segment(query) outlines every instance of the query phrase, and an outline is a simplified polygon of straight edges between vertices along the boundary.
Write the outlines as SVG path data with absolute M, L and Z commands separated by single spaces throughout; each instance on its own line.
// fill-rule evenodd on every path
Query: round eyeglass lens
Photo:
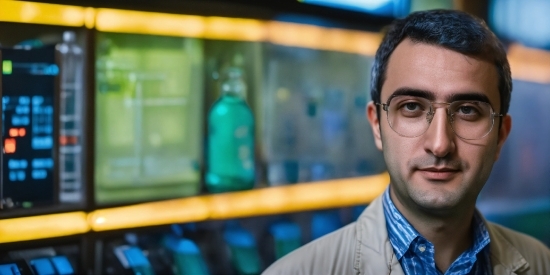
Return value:
M 449 107 L 449 111 L 451 115 L 451 120 L 453 131 L 460 137 L 464 139 L 480 139 L 487 135 L 491 130 L 493 126 L 493 111 L 491 107 L 488 103 L 479 101 L 455 101 Z
M 491 131 L 494 123 L 494 113 L 489 103 L 478 101 L 457 101 L 450 103 L 433 103 L 424 98 L 409 96 L 395 96 L 389 101 L 386 109 L 388 121 L 391 128 L 400 135 L 406 137 L 416 137 L 421 135 L 428 129 L 436 110 L 442 105 L 446 105 L 446 111 L 454 133 L 461 138 L 470 140 L 483 138 Z M 436 108 L 432 107 L 435 104 Z
M 423 98 L 408 96 L 397 96 L 392 98 L 388 105 L 387 112 L 388 120 L 391 128 L 400 135 L 406 137 L 414 137 L 422 135 L 428 128 L 430 123 L 427 118 L 427 114 L 430 112 L 431 106 L 429 101 Z

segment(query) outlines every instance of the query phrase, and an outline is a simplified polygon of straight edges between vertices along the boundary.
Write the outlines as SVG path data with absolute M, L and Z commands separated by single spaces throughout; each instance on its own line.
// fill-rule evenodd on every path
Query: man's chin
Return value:
M 413 198 L 413 200 L 421 211 L 431 215 L 442 216 L 446 216 L 453 212 L 457 210 L 457 203 L 453 200 L 449 199 L 445 199 L 441 197 L 433 198 L 428 198 L 425 197 L 421 198 Z

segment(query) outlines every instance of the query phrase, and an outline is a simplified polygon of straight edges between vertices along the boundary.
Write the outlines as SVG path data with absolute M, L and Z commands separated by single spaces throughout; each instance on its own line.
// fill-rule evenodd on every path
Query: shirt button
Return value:
M 422 244 L 418 246 L 418 249 L 421 253 L 425 251 L 426 250 L 426 246 L 423 244 Z

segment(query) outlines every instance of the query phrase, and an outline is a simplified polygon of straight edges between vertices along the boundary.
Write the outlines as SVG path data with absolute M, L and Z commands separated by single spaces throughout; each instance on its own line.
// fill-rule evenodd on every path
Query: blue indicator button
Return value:
M 47 168 L 53 168 L 53 159 L 51 158 L 37 158 L 32 160 L 32 168 L 38 168 L 36 169 Z
M 42 170 L 33 170 L 32 173 L 32 178 L 35 179 L 45 179 L 47 176 L 47 172 L 48 171 L 40 169 Z
M 279 223 L 274 224 L 270 227 L 270 231 L 276 240 L 299 240 L 301 237 L 301 232 L 300 228 L 297 224 L 290 222 L 281 222 Z
M 16 115 L 12 116 L 12 125 L 15 126 L 22 126 L 29 125 L 30 121 L 30 120 L 29 116 L 14 116 Z
M 35 137 L 33 138 L 31 143 L 31 147 L 36 150 L 43 149 L 51 149 L 53 146 L 53 140 L 51 136 L 47 136 L 45 137 Z
M 17 172 L 15 171 L 10 171 L 9 173 L 9 177 L 10 181 L 17 181 Z
M 67 257 L 63 256 L 56 256 L 51 258 L 51 260 L 54 266 L 57 271 L 57 274 L 62 275 L 67 275 L 74 274 L 74 271 Z
M 129 266 L 133 268 L 135 267 L 146 266 L 150 266 L 150 264 L 149 260 L 148 260 L 140 249 L 136 247 L 132 247 L 123 251 L 124 255 L 125 255 L 128 262 Z
M 16 170 L 18 171 L 10 171 L 9 174 L 9 180 L 12 181 L 24 181 L 26 178 L 26 174 L 25 172 L 21 170 Z
M 26 96 L 23 96 L 19 97 L 19 104 L 24 105 L 26 105 L 30 104 L 30 97 Z
M 30 74 L 37 75 L 50 75 L 54 76 L 59 74 L 59 69 L 57 65 L 53 64 L 42 64 L 38 63 L 40 64 L 35 64 L 31 65 L 30 70 Z
M 245 230 L 240 228 L 234 228 L 230 229 L 227 229 L 223 234 L 225 240 L 230 246 L 237 247 L 244 247 L 248 248 L 255 247 L 255 241 L 252 235 L 252 234 Z
M 28 164 L 27 160 L 24 159 L 20 160 L 14 159 L 10 159 L 8 162 L 8 167 L 10 170 L 19 169 L 26 169 L 28 165 Z
M 52 264 L 49 259 L 45 258 L 41 258 L 39 259 L 35 259 L 30 261 L 30 263 L 34 270 L 37 275 L 56 275 L 56 273 Z
M 30 113 L 30 109 L 29 106 L 23 105 L 18 105 L 15 110 L 16 114 L 28 114 Z
M 15 264 L 2 264 L 4 265 L 0 265 L 0 275 L 21 275 L 21 274 L 17 265 Z
M 25 172 L 20 170 L 20 171 L 17 172 L 17 179 L 20 181 L 24 181 L 26 178 L 26 174 Z
M 44 101 L 44 97 L 42 96 L 33 96 L 32 99 L 32 104 L 35 105 L 39 105 L 43 103 Z
M 8 168 L 11 169 L 18 169 L 20 168 L 20 164 L 19 160 L 11 159 L 8 162 Z

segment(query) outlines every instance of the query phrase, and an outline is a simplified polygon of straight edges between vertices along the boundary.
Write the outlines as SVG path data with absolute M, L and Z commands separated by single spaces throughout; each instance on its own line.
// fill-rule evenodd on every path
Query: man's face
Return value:
M 412 138 L 400 136 L 390 128 L 385 111 L 381 110 L 379 119 L 376 114 L 376 106 L 371 102 L 367 109 L 367 114 L 373 130 L 377 147 L 383 151 L 391 181 L 391 196 L 397 206 L 403 205 L 407 209 L 435 214 L 446 214 L 473 208 L 477 197 L 489 176 L 493 165 L 511 128 L 511 117 L 495 118 L 495 125 L 490 133 L 481 139 L 473 140 L 464 140 L 455 135 L 450 124 L 445 107 L 437 108 L 431 124 L 424 134 Z M 399 44 L 390 57 L 386 72 L 386 79 L 381 90 L 381 102 L 385 103 L 396 91 L 411 90 L 424 92 L 431 96 L 430 100 L 436 102 L 451 102 L 452 98 L 463 97 L 467 94 L 486 97 L 496 113 L 500 113 L 500 98 L 498 88 L 498 76 L 495 66 L 491 63 L 470 57 L 439 46 L 413 42 L 406 39 Z M 502 119 L 502 128 L 497 128 Z

